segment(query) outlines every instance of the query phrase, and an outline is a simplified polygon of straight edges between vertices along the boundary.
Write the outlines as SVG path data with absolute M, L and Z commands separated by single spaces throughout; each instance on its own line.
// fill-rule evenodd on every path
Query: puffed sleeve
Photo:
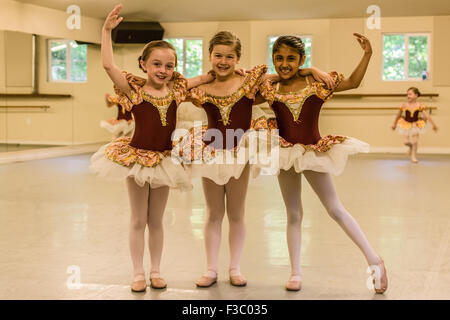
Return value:
M 254 99 L 256 95 L 256 94 L 260 89 L 260 87 L 263 81 L 263 77 L 266 72 L 267 72 L 268 68 L 266 65 L 262 64 L 262 65 L 255 66 L 246 77 L 243 88 L 244 88 L 246 96 L 250 99 Z
M 319 97 L 324 100 L 328 100 L 333 95 L 334 91 L 329 89 L 325 88 L 324 83 L 315 82 L 319 84 L 317 88 L 317 92 L 316 92 Z M 333 87 L 336 89 L 342 81 L 344 79 L 344 75 L 335 71 L 333 71 L 328 74 L 331 76 L 335 86 Z
M 174 80 L 173 88 L 174 96 L 175 94 L 176 103 L 179 104 L 184 101 L 187 97 L 188 93 L 188 90 L 187 81 L 185 77 L 179 73 L 175 71 L 173 74 L 173 82 Z
M 109 95 L 108 100 L 109 102 L 117 105 L 118 103 L 119 105 L 119 100 L 118 96 L 113 95 Z
M 205 101 L 205 92 L 197 87 L 193 87 L 195 88 L 191 88 L 188 92 L 188 97 L 191 101 L 192 103 L 198 107 L 202 107 L 202 105 Z
M 260 86 L 260 93 L 265 100 L 270 104 L 268 105 L 272 105 L 274 100 L 275 100 L 275 88 L 271 79 L 265 79 Z
M 422 111 L 426 111 L 427 107 L 426 105 L 422 104 L 420 104 L 419 109 L 420 113 Z
M 143 101 L 141 92 L 142 88 L 146 81 L 144 78 L 138 77 L 132 74 L 122 70 L 122 73 L 125 77 L 130 87 L 131 91 L 129 97 L 114 84 L 114 90 L 117 95 L 118 103 L 122 105 L 127 111 L 131 111 L 132 107 L 139 104 Z

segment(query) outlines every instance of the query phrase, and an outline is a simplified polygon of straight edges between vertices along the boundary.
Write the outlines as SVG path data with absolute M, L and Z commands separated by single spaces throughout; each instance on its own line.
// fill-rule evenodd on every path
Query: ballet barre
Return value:
M 46 111 L 51 107 L 46 105 L 42 105 L 36 106 L 37 105 L 29 106 L 25 106 L 21 105 L 19 106 L 0 106 L 0 109 L 8 109 L 12 108 L 27 109 L 44 109 Z
M 336 93 L 332 96 L 337 97 L 353 98 L 374 97 L 405 97 L 406 95 L 405 93 L 391 94 L 370 93 L 354 94 Z M 421 97 L 428 97 L 432 98 L 435 97 L 439 97 L 439 93 L 425 93 L 421 94 Z
M 398 110 L 401 108 L 399 107 L 324 107 L 321 109 L 328 110 Z M 433 106 L 427 106 L 426 109 L 429 109 L 431 115 L 432 110 L 437 110 L 437 107 Z
M 0 93 L 0 97 L 19 98 L 70 98 L 73 96 L 70 94 L 51 94 L 33 93 L 29 94 L 15 93 Z

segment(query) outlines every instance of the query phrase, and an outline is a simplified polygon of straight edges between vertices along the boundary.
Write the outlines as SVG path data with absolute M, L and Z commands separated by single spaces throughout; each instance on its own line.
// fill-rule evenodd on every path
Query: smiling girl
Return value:
M 209 57 L 215 76 L 214 81 L 189 90 L 189 98 L 195 105 L 204 109 L 208 119 L 208 124 L 198 130 L 192 129 L 190 135 L 180 145 L 180 153 L 185 163 L 191 163 L 192 177 L 201 177 L 207 210 L 207 215 L 204 232 L 207 263 L 207 271 L 195 284 L 200 287 L 208 287 L 217 282 L 219 249 L 221 241 L 222 222 L 226 211 L 229 223 L 229 242 L 230 254 L 229 277 L 230 283 L 235 286 L 245 286 L 247 281 L 240 271 L 240 261 L 246 232 L 244 220 L 246 194 L 249 180 L 249 158 L 255 155 L 248 151 L 252 134 L 257 130 L 267 128 L 265 114 L 258 108 L 253 107 L 255 97 L 263 80 L 270 77 L 265 75 L 268 66 L 261 65 L 254 68 L 245 75 L 236 74 L 235 69 L 241 57 L 241 42 L 235 34 L 224 30 L 216 34 L 209 42 Z M 312 73 L 312 69 L 304 72 Z
M 398 133 L 404 136 L 404 143 L 408 148 L 408 155 L 410 155 L 412 163 L 418 163 L 417 154 L 419 135 L 425 133 L 427 128 L 426 124 L 428 120 L 432 125 L 433 130 L 436 132 L 438 129 L 431 117 L 426 111 L 426 106 L 416 100 L 422 95 L 417 87 L 410 87 L 407 91 L 407 102 L 402 105 L 395 118 L 392 128 L 393 130 L 397 129 Z M 421 116 L 422 114 L 425 119 L 424 120 Z
M 337 175 L 343 171 L 348 155 L 360 152 L 368 152 L 369 145 L 352 137 L 329 135 L 321 138 L 318 127 L 319 114 L 323 103 L 331 97 L 333 92 L 349 90 L 358 87 L 366 71 L 372 52 L 369 40 L 362 35 L 355 33 L 356 39 L 364 52 L 362 59 L 349 78 L 335 72 L 330 73 L 334 81 L 334 90 L 325 88 L 323 84 L 315 81 L 308 76 L 303 76 L 297 72 L 306 60 L 304 45 L 300 37 L 292 36 L 282 36 L 277 39 L 273 47 L 273 63 L 281 80 L 275 83 L 269 79 L 264 82 L 261 89 L 262 95 L 269 103 L 275 114 L 276 119 L 269 119 L 269 128 L 279 129 L 279 165 L 276 171 L 287 214 L 287 239 L 291 265 L 291 276 L 286 285 L 287 290 L 297 291 L 301 289 L 302 275 L 300 264 L 301 228 L 303 213 L 301 198 L 301 179 L 302 173 L 326 209 L 331 218 L 335 220 L 363 253 L 368 263 L 375 272 L 374 277 L 376 293 L 383 293 L 387 288 L 386 270 L 383 261 L 372 248 L 355 220 L 342 205 L 333 186 L 330 173 Z
M 166 41 L 153 41 L 145 45 L 142 54 L 139 58 L 139 66 L 147 75 L 147 79 L 138 78 L 127 72 L 121 72 L 114 63 L 111 39 L 111 31 L 124 19 L 118 15 L 123 6 L 117 5 L 109 14 L 103 26 L 101 51 L 103 66 L 115 86 L 115 91 L 118 96 L 118 101 L 127 111 L 131 111 L 135 119 L 135 131 L 133 137 L 121 137 L 100 148 L 91 158 L 91 170 L 101 176 L 115 179 L 126 180 L 131 210 L 131 218 L 129 234 L 129 245 L 135 274 L 130 290 L 139 292 L 145 291 L 147 287 L 143 262 L 145 243 L 144 234 L 147 225 L 149 230 L 149 247 L 151 260 L 150 281 L 151 287 L 160 289 L 166 287 L 166 282 L 160 275 L 160 264 L 163 246 L 163 225 L 162 220 L 170 188 L 188 190 L 192 188 L 189 175 L 181 164 L 174 161 L 170 158 L 172 146 L 171 136 L 176 126 L 176 111 L 178 106 L 186 97 L 188 89 L 196 85 L 212 81 L 212 75 L 204 75 L 188 80 L 174 70 L 177 64 L 177 57 L 174 47 Z

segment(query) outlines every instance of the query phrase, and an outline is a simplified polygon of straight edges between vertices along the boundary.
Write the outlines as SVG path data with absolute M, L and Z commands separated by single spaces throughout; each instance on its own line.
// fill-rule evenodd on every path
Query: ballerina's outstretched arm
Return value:
M 372 55 L 372 48 L 369 40 L 364 36 L 358 33 L 353 34 L 361 47 L 364 51 L 364 54 L 360 62 L 348 79 L 347 78 L 343 79 L 335 89 L 335 92 L 348 90 L 356 88 L 359 86 L 366 72 L 370 59 Z
M 111 36 L 111 32 L 123 19 L 123 17 L 119 17 L 119 13 L 122 8 L 121 4 L 115 6 L 113 10 L 110 12 L 105 20 L 102 30 L 101 49 L 101 54 L 103 67 L 114 84 L 124 93 L 129 97 L 131 93 L 131 89 L 125 77 L 121 72 L 119 68 L 115 65 L 113 57 L 113 52 Z

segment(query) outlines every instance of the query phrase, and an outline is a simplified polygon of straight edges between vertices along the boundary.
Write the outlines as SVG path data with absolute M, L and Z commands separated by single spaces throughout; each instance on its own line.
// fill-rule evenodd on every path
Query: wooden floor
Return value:
M 157 291 L 149 288 L 145 294 L 130 293 L 132 273 L 128 247 L 129 204 L 124 183 L 109 183 L 88 173 L 89 154 L 0 165 L 0 299 L 450 299 L 450 156 L 420 156 L 420 164 L 412 164 L 402 155 L 362 155 L 351 158 L 343 175 L 333 178 L 342 202 L 359 223 L 373 246 L 384 259 L 388 270 L 389 290 L 383 295 L 375 295 L 366 286 L 367 277 L 365 260 L 359 250 L 329 216 L 304 179 L 303 190 L 304 219 L 302 256 L 303 288 L 299 293 L 285 292 L 284 285 L 289 275 L 289 262 L 285 234 L 286 217 L 276 177 L 263 176 L 251 181 L 247 201 L 247 237 L 241 269 L 248 280 L 248 286 L 243 288 L 231 287 L 227 280 L 228 259 L 227 224 L 225 220 L 218 284 L 209 289 L 197 289 L 193 283 L 206 269 L 202 230 L 205 217 L 205 207 L 200 181 L 194 179 L 194 190 L 190 193 L 171 192 L 165 216 L 165 243 L 162 272 L 169 285 L 165 291 Z M 76 273 L 80 275 L 80 286 L 73 285 Z M 150 257 L 146 251 L 146 269 Z

